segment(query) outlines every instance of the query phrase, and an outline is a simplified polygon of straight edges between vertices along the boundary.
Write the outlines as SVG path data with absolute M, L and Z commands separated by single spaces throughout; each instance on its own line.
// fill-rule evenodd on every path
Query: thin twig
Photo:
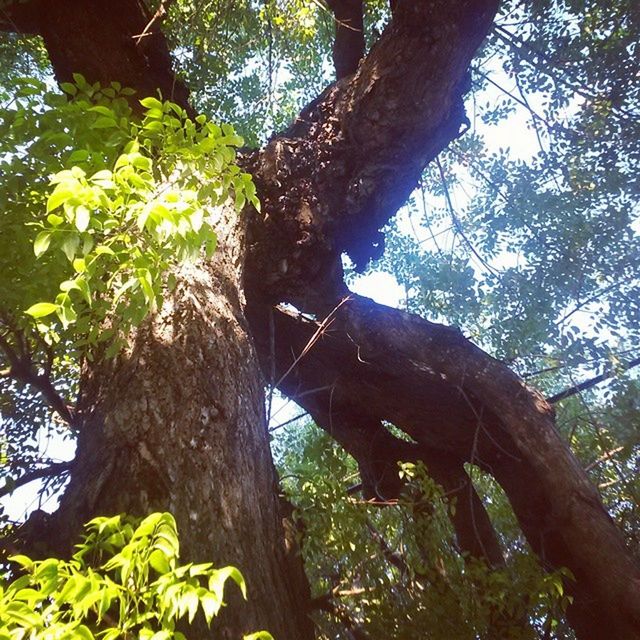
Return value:
M 158 8 L 141 33 L 131 37 L 136 41 L 136 45 L 140 43 L 141 39 L 147 36 L 152 35 L 151 30 L 155 23 L 160 23 L 166 16 L 170 7 L 174 0 L 161 0 Z
M 600 464 L 606 461 L 616 454 L 623 450 L 624 448 L 623 446 L 619 446 L 606 452 L 583 469 L 587 472 L 592 470 Z
M 275 385 L 276 389 L 280 385 L 297 365 L 304 356 L 308 353 L 323 334 L 333 321 L 334 316 L 341 306 L 350 300 L 351 296 L 349 295 L 342 299 L 319 325 L 313 336 L 309 340 L 299 355 L 295 358 L 293 362 L 281 377 Z
M 302 418 L 309 414 L 305 411 L 273 427 L 269 428 L 269 433 L 273 432 L 278 429 L 282 428 Z
M 491 265 L 481 256 L 467 237 L 454 209 L 448 186 L 442 165 L 438 157 L 435 161 L 438 168 L 448 209 L 455 229 L 471 252 L 480 262 L 487 269 L 497 275 L 500 272 Z
M 34 470 L 25 474 L 12 482 L 5 482 L 5 486 L 0 489 L 0 498 L 10 494 L 18 488 L 38 479 L 44 478 L 61 474 L 70 470 L 72 463 L 68 461 L 66 462 L 55 463 L 46 467 Z
M 616 376 L 620 372 L 627 371 L 634 367 L 640 365 L 640 357 L 632 360 L 625 365 L 619 368 L 606 370 L 601 374 L 583 382 L 572 386 L 548 398 L 547 402 L 553 404 L 593 387 L 606 380 Z

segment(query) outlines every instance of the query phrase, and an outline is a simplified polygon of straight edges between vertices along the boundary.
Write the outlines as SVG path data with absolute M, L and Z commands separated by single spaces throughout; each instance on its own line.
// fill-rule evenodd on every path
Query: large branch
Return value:
M 259 305 L 250 305 L 247 313 L 264 371 L 278 381 L 278 388 L 305 409 L 319 426 L 340 444 L 358 463 L 365 498 L 383 501 L 398 498 L 404 485 L 399 476 L 398 463 L 422 461 L 435 481 L 443 486 L 449 500 L 457 502 L 452 520 L 459 548 L 473 557 L 484 559 L 491 566 L 503 565 L 502 549 L 486 511 L 463 466 L 466 457 L 443 446 L 434 445 L 432 441 L 417 444 L 400 440 L 383 427 L 381 419 L 387 417 L 378 403 L 371 406 L 368 395 L 362 396 L 352 383 L 356 379 L 371 389 L 375 388 L 375 378 L 369 382 L 359 377 L 362 372 L 355 345 L 343 336 L 337 337 L 329 321 L 324 332 L 318 333 L 316 323 Z M 445 419 L 456 419 L 453 407 L 462 405 L 456 393 Z M 474 417 L 470 414 L 459 419 L 468 422 Z M 437 385 L 435 393 L 445 390 Z
M 104 85 L 117 80 L 124 86 L 136 89 L 138 98 L 161 93 L 165 99 L 170 99 L 189 109 L 187 88 L 173 73 L 169 50 L 163 34 L 157 29 L 147 29 L 153 17 L 147 10 L 142 0 L 45 0 L 17 0 L 12 3 L 5 3 L 0 14 L 0 30 L 18 32 L 42 36 L 50 58 L 56 79 L 60 82 L 73 82 L 73 73 L 81 73 L 90 83 L 99 82 Z
M 621 535 L 602 506 L 598 494 L 555 429 L 553 410 L 540 394 L 528 388 L 508 367 L 482 352 L 456 330 L 355 296 L 337 309 L 327 330 L 279 384 L 282 391 L 314 412 L 345 447 L 377 450 L 370 426 L 375 420 L 388 420 L 408 433 L 419 445 L 443 452 L 453 462 L 472 462 L 492 474 L 506 491 L 527 540 L 548 568 L 568 567 L 576 578 L 567 585 L 574 599 L 568 615 L 580 638 L 601 639 L 632 637 L 640 622 L 640 571 L 625 548 Z M 274 320 L 276 358 L 287 358 L 285 372 L 317 329 L 317 323 L 277 310 Z M 348 434 L 348 422 L 342 420 L 345 401 L 351 413 L 368 417 L 351 422 L 351 430 L 364 429 L 363 433 Z M 254 327 L 255 336 L 266 330 Z M 304 393 L 319 388 L 315 394 Z
M 469 63 L 488 30 L 497 9 L 497 0 L 423 0 L 398 2 L 393 19 L 355 73 L 334 84 L 306 108 L 288 130 L 274 138 L 263 150 L 244 159 L 255 179 L 262 204 L 262 216 L 255 216 L 251 229 L 247 282 L 250 293 L 276 301 L 286 299 L 309 309 L 322 307 L 327 290 L 334 292 L 341 288 L 340 254 L 346 250 L 360 267 L 383 251 L 383 237 L 379 230 L 409 197 L 428 162 L 458 136 L 466 121 L 462 101 Z

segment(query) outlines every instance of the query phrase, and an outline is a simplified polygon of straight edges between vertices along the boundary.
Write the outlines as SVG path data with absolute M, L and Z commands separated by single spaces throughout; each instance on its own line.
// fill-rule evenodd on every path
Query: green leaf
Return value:
M 77 313 L 69 296 L 68 293 L 63 293 L 58 295 L 56 299 L 58 302 L 56 312 L 65 329 L 76 321 L 77 317 Z
M 75 225 L 78 230 L 82 232 L 88 228 L 90 217 L 90 212 L 88 208 L 82 205 L 75 208 Z
M 218 613 L 222 604 L 222 600 L 215 594 L 209 591 L 199 597 L 206 621 L 209 625 L 212 620 Z
M 28 308 L 25 313 L 35 318 L 40 318 L 45 317 L 54 313 L 58 310 L 58 305 L 52 303 L 42 302 L 41 303 L 37 303 Z
M 139 269 L 138 272 L 138 281 L 141 286 L 147 304 L 152 305 L 155 301 L 156 296 L 153 287 L 153 283 L 151 274 L 148 269 Z
M 73 197 L 74 193 L 68 185 L 67 183 L 59 183 L 56 187 L 47 200 L 46 212 L 48 213 L 57 208 L 72 197 Z
M 157 107 L 153 107 L 148 109 L 145 113 L 145 117 L 152 119 L 161 119 L 164 117 L 164 113 L 162 109 Z
M 61 291 L 66 292 L 73 290 L 80 290 L 80 288 L 76 280 L 66 280 L 61 283 L 59 287 Z
M 159 574 L 163 575 L 167 573 L 171 570 L 171 566 L 165 555 L 161 550 L 156 548 L 151 553 L 149 557 L 149 563 Z
M 199 604 L 199 598 L 196 589 L 190 589 L 182 595 L 182 605 L 187 608 L 188 616 L 188 621 L 191 623 L 195 617 Z
M 234 580 L 240 589 L 244 598 L 247 599 L 246 584 L 242 575 L 238 569 L 232 566 L 228 566 L 221 569 L 213 571 L 209 579 L 209 590 L 213 592 L 221 598 L 223 597 L 225 581 L 230 578 Z
M 67 258 L 71 262 L 75 256 L 80 242 L 80 238 L 78 234 L 74 233 L 67 233 L 61 245 L 61 247 Z
M 92 126 L 93 129 L 100 129 L 113 128 L 118 126 L 117 122 L 112 117 L 102 116 L 96 119 Z
M 68 162 L 70 164 L 76 164 L 80 162 L 86 162 L 89 158 L 89 152 L 85 149 L 78 149 L 73 151 L 69 157 Z
M 114 256 L 115 252 L 108 246 L 104 245 L 98 245 L 95 250 L 96 255 L 109 255 Z
M 155 108 L 162 110 L 162 102 L 155 97 L 149 96 L 139 101 L 142 106 L 148 109 Z
M 136 529 L 131 539 L 134 540 L 149 536 L 153 533 L 156 527 L 162 520 L 162 513 L 155 512 L 151 514 L 144 519 Z
M 145 131 L 156 132 L 160 132 L 164 130 L 164 126 L 163 123 L 157 120 L 150 120 L 142 125 Z
M 72 96 L 76 95 L 78 91 L 77 86 L 72 83 L 67 82 L 64 82 L 60 83 L 60 88 L 66 93 Z
M 28 629 L 40 626 L 41 622 L 40 616 L 24 603 L 16 601 L 12 601 L 7 604 L 3 612 L 5 618 L 21 627 Z
M 78 287 L 82 294 L 85 300 L 90 307 L 92 306 L 91 292 L 90 289 L 89 284 L 84 277 L 81 277 L 76 280 Z
M 131 277 L 115 291 L 114 296 L 114 304 L 118 302 L 118 301 L 128 290 L 137 288 L 138 282 L 137 278 Z
M 20 554 L 16 554 L 9 557 L 10 561 L 19 565 L 28 572 L 34 567 L 34 562 L 32 559 L 25 555 Z
M 47 251 L 50 244 L 51 238 L 51 232 L 47 231 L 42 231 L 36 236 L 33 247 L 34 253 L 36 257 L 38 257 Z
M 84 625 L 80 625 L 73 630 L 73 634 L 74 638 L 78 638 L 80 640 L 94 640 L 94 636 L 92 632 Z
M 88 109 L 89 112 L 95 112 L 110 118 L 114 118 L 115 115 L 113 110 L 105 106 L 101 105 L 96 105 Z

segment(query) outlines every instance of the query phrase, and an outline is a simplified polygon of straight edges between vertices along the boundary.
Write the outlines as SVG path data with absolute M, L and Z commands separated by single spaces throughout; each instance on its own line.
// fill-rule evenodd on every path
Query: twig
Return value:
M 290 424 L 294 422 L 307 415 L 307 412 L 305 411 L 273 427 L 269 428 L 270 433 L 274 431 Z
M 140 43 L 141 39 L 152 34 L 150 30 L 156 22 L 161 22 L 166 16 L 170 7 L 174 0 L 161 0 L 158 8 L 141 33 L 131 37 L 136 40 L 136 44 Z
M 65 462 L 55 463 L 47 467 L 42 468 L 29 472 L 12 482 L 6 481 L 4 487 L 0 488 L 0 498 L 10 494 L 18 488 L 38 479 L 61 474 L 70 470 L 72 463 L 69 461 Z
M 636 366 L 640 365 L 640 357 L 632 360 L 622 367 L 617 369 L 610 369 L 595 377 L 572 386 L 548 398 L 547 402 L 553 404 L 593 387 L 606 380 L 616 376 L 618 372 L 627 371 Z
M 592 470 L 597 466 L 603 462 L 607 460 L 617 453 L 618 453 L 624 449 L 624 446 L 619 446 L 606 452 L 597 459 L 585 467 L 584 470 L 588 472 Z
M 479 260 L 481 265 L 482 265 L 494 274 L 499 274 L 499 271 L 491 265 L 481 256 L 467 237 L 461 223 L 456 214 L 451 198 L 448 186 L 442 165 L 438 157 L 435 161 L 438 168 L 448 209 L 455 229 L 474 256 Z
M 326 317 L 320 324 L 299 355 L 295 358 L 293 362 L 281 377 L 275 385 L 277 389 L 280 385 L 297 365 L 300 361 L 311 349 L 333 321 L 333 317 L 341 306 L 350 300 L 351 296 L 349 295 L 342 299 Z

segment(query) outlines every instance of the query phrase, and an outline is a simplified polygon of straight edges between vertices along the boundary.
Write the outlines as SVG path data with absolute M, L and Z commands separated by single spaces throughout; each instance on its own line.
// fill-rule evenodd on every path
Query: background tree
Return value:
M 91 83 L 134 87 L 133 110 L 140 114 L 139 98 L 161 92 L 189 116 L 199 109 L 236 124 L 250 146 L 239 155 L 240 167 L 252 176 L 262 206 L 236 215 L 229 204 L 203 202 L 215 211 L 216 254 L 191 266 L 163 265 L 174 271 L 171 293 L 160 279 L 149 284 L 165 302 L 153 317 L 130 331 L 125 348 L 115 359 L 80 343 L 65 306 L 59 304 L 60 345 L 52 349 L 25 323 L 23 311 L 40 296 L 33 273 L 8 268 L 27 264 L 37 230 L 16 223 L 22 210 L 31 222 L 43 218 L 48 189 L 40 172 L 40 199 L 32 197 L 20 170 L 5 195 L 12 244 L 3 286 L 3 348 L 14 419 L 9 421 L 12 476 L 20 483 L 45 474 L 29 445 L 37 428 L 53 428 L 46 413 L 33 413 L 33 396 L 15 386 L 30 383 L 78 436 L 78 450 L 58 513 L 47 519 L 33 517 L 18 532 L 25 545 L 44 539 L 59 551 L 94 513 L 171 509 L 186 536 L 185 556 L 239 565 L 253 593 L 249 611 L 230 606 L 221 622 L 223 635 L 265 626 L 278 638 L 311 637 L 305 611 L 320 604 L 353 635 L 363 633 L 343 605 L 308 600 L 293 546 L 285 545 L 267 436 L 256 350 L 266 379 L 296 401 L 356 460 L 364 497 L 386 504 L 399 498 L 406 479 L 397 474 L 398 461 L 422 462 L 456 505 L 452 518 L 458 550 L 497 568 L 505 562 L 501 541 L 471 481 L 469 464 L 493 476 L 504 490 L 529 544 L 547 569 L 567 567 L 568 618 L 579 638 L 631 637 L 640 625 L 639 571 L 582 468 L 558 435 L 551 406 L 504 365 L 471 344 L 460 332 L 348 293 L 340 260 L 345 251 L 359 270 L 384 252 L 382 228 L 409 198 L 409 211 L 424 204 L 428 220 L 417 240 L 396 229 L 387 233 L 391 249 L 381 263 L 405 287 L 409 309 L 453 321 L 478 343 L 523 373 L 540 372 L 536 382 L 550 394 L 607 360 L 622 370 L 637 343 L 637 231 L 633 225 L 637 168 L 637 9 L 631 4 L 504 3 L 494 27 L 495 2 L 397 2 L 392 5 L 349 3 L 178 3 L 148 8 L 137 2 L 32 2 L 3 7 L 4 50 L 17 64 L 2 66 L 6 85 L 29 64 L 42 71 L 44 46 L 58 82 L 71 82 L 78 71 L 89 81 L 88 98 L 97 103 L 111 97 Z M 592 408 L 571 401 L 561 421 L 595 473 L 614 474 L 609 504 L 631 539 L 636 535 L 633 483 L 627 480 L 637 448 L 637 429 L 633 429 L 634 381 L 620 382 Z M 476 119 L 491 124 L 517 117 L 515 104 L 526 109 L 541 149 L 518 156 L 491 147 L 491 128 L 472 127 Z M 72 155 L 77 127 L 44 121 L 26 157 L 58 159 L 59 170 L 90 161 Z M 102 131 L 82 149 L 109 169 L 126 148 L 124 139 L 108 146 Z M 7 108 L 9 130 L 15 138 L 26 112 L 36 113 L 25 88 Z M 81 245 L 65 263 L 38 262 L 57 287 Z M 595 331 L 575 329 L 570 321 L 586 310 L 599 316 Z M 475 108 L 487 85 L 505 94 L 498 105 Z M 502 613 L 476 623 L 458 602 L 458 615 L 472 626 L 505 624 Z M 530 616 L 535 633 L 542 614 L 534 608 L 511 615 L 510 628 Z M 427 589 L 428 597 L 456 594 L 455 581 Z M 361 522 L 370 535 L 396 551 L 374 523 Z M 472 181 L 473 197 L 461 207 L 459 201 L 463 181 Z M 325 90 L 331 54 L 340 79 Z M 192 97 L 171 71 L 171 49 Z M 406 505 L 404 512 L 420 533 L 419 511 Z M 461 101 L 472 88 L 468 119 Z M 305 316 L 272 305 L 291 303 Z M 505 89 L 503 68 L 516 82 Z M 9 166 L 25 143 L 4 158 Z

